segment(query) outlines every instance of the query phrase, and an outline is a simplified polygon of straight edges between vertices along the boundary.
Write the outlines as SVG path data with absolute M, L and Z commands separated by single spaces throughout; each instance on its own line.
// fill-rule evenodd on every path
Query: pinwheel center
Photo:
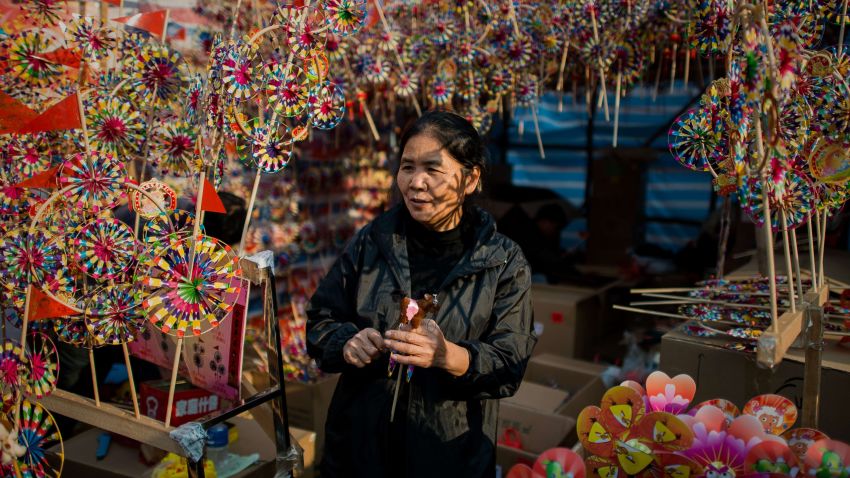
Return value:
M 444 85 L 440 84 L 435 86 L 435 94 L 438 96 L 442 96 L 446 93 L 446 89 Z
M 98 136 L 105 140 L 113 142 L 117 141 L 125 135 L 126 131 L 126 125 L 122 119 L 114 117 L 109 117 L 104 121 Z
M 26 251 L 19 257 L 19 264 L 21 268 L 26 270 L 31 268 L 34 269 L 41 267 L 44 262 L 44 256 L 42 252 L 36 248 L 32 250 Z
M 33 147 L 28 147 L 25 151 L 23 158 L 26 163 L 31 164 L 36 164 L 39 159 L 39 155 L 37 149 Z
M 96 257 L 103 262 L 109 262 L 113 260 L 114 254 L 114 241 L 110 237 L 105 237 L 94 243 L 93 247 L 93 251 Z
M 200 302 L 203 295 L 202 290 L 204 281 L 201 277 L 194 278 L 184 277 L 178 285 L 177 290 L 178 294 L 182 300 L 189 304 L 196 304 Z
M 41 72 L 47 69 L 47 62 L 35 56 L 38 53 L 27 53 L 25 56 L 25 60 L 28 65 L 30 70 L 34 72 Z
M 23 188 L 16 187 L 12 186 L 6 186 L 2 188 L 2 194 L 8 198 L 13 200 L 17 200 L 21 198 L 23 192 Z
M 39 355 L 32 355 L 30 361 L 31 367 L 31 371 L 33 376 L 36 380 L 40 380 L 45 374 L 46 370 L 46 361 Z
M 18 364 L 16 360 L 6 357 L 8 358 L 3 358 L 0 362 L 0 374 L 2 374 L 2 379 L 4 383 L 11 384 L 18 384 Z
M 250 65 L 246 62 L 242 62 L 239 66 L 234 72 L 235 81 L 240 85 L 247 85 L 250 81 Z
M 99 50 L 104 48 L 104 43 L 100 37 L 93 32 L 88 33 L 88 41 L 89 47 L 93 50 Z
M 172 140 L 170 151 L 174 156 L 182 156 L 186 152 L 192 148 L 192 139 L 185 135 L 176 135 Z

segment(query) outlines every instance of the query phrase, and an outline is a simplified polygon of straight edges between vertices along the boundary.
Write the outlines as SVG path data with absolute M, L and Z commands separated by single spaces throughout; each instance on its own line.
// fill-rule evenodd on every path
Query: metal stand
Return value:
M 242 400 L 229 409 L 206 417 L 200 422 L 205 430 L 217 424 L 253 409 L 272 400 L 272 417 L 276 446 L 276 477 L 292 477 L 292 471 L 298 464 L 286 459 L 292 446 L 289 428 L 281 351 L 280 332 L 277 316 L 277 306 L 274 275 L 268 267 L 262 269 L 254 262 L 244 258 L 240 261 L 243 274 L 254 286 L 261 286 L 263 291 L 263 314 L 268 342 L 268 364 L 269 388 Z M 41 400 L 42 404 L 51 411 L 97 427 L 185 457 L 184 450 L 168 435 L 174 427 L 167 427 L 161 422 L 144 416 L 138 419 L 130 412 L 106 403 L 95 406 L 94 401 L 62 390 L 56 390 L 53 394 Z M 203 458 L 196 463 L 189 462 L 188 473 L 191 478 L 204 478 Z

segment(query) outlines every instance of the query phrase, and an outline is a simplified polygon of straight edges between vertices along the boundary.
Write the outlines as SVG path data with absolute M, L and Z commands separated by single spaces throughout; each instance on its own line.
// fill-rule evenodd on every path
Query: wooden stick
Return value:
M 660 82 L 663 65 L 663 55 L 660 55 L 656 75 L 655 83 L 652 95 L 652 100 L 654 103 L 657 99 L 658 93 L 660 86 Z
M 622 73 L 618 71 L 616 80 L 615 103 L 614 121 L 613 138 L 613 142 L 612 146 L 616 148 L 618 144 L 618 140 L 619 118 L 621 98 L 621 93 Z
M 374 0 L 375 7 L 386 33 L 391 36 L 392 32 L 388 21 L 387 20 L 380 0 Z M 408 70 L 397 48 L 393 48 L 394 55 L 401 71 L 403 75 L 408 75 Z M 417 116 L 421 116 L 422 112 L 415 95 L 411 95 L 414 107 L 417 113 Z M 468 15 L 468 9 L 466 10 L 467 24 L 467 30 L 470 31 Z
M 843 50 L 845 27 L 845 21 L 847 13 L 848 7 L 848 0 L 844 0 L 842 7 L 842 13 L 840 21 L 840 26 L 839 39 L 838 44 L 839 58 L 844 55 L 844 48 Z
M 531 105 L 531 108 L 535 130 L 539 153 L 541 159 L 545 159 L 545 153 L 541 136 L 539 125 L 537 110 L 537 104 L 536 102 Z
M 805 293 L 803 289 L 801 273 L 801 268 L 798 247 L 797 237 L 796 233 L 796 229 L 790 231 L 791 241 L 791 246 L 792 250 L 795 269 L 794 270 L 794 276 L 796 280 L 797 293 L 802 300 Z
M 173 403 L 177 379 L 183 344 L 184 338 L 179 336 L 177 343 L 173 364 L 168 396 L 166 412 L 165 426 L 169 428 L 171 421 L 171 417 L 173 409 Z
M 27 332 L 29 321 L 31 302 L 31 296 L 32 286 L 31 284 L 27 286 L 25 298 L 24 315 L 22 322 L 20 344 L 21 342 L 21 349 L 19 357 L 23 362 L 26 357 L 26 346 Z
M 93 392 L 95 404 L 96 407 L 100 408 L 101 404 L 100 405 L 99 391 L 96 371 L 94 355 L 93 348 L 93 343 L 88 349 L 89 354 L 89 358 L 92 380 Z
M 362 107 L 372 134 L 376 142 L 380 141 L 380 136 L 378 132 L 372 116 L 369 109 L 365 99 L 361 97 L 359 101 Z
M 789 296 L 791 312 L 796 312 L 796 299 L 795 284 L 793 278 L 792 261 L 790 249 L 790 244 L 788 230 L 786 221 L 787 217 L 786 213 L 784 209 L 780 209 L 780 219 L 782 223 L 783 244 L 785 260 L 786 272 L 788 278 Z
M 816 291 L 818 282 L 815 255 L 815 247 L 816 247 L 814 239 L 812 222 L 815 220 L 812 212 L 809 212 L 809 217 L 807 223 L 808 245 L 810 260 L 810 266 L 812 281 L 812 289 Z
M 261 170 L 258 168 L 256 173 L 254 182 L 250 197 L 246 216 L 239 247 L 239 253 L 240 257 L 245 256 L 245 245 L 248 233 L 251 218 L 261 178 Z
M 163 31 L 161 35 L 161 42 L 165 43 L 167 36 L 167 29 L 170 17 L 170 9 L 166 9 L 165 18 L 163 26 Z
M 563 91 L 564 81 L 565 66 L 570 43 L 568 39 L 565 43 L 564 49 L 562 53 L 559 69 L 557 84 L 556 89 L 559 93 Z
M 771 319 L 771 331 L 778 335 L 778 313 L 776 276 L 773 240 L 773 235 L 772 231 L 769 199 L 768 188 L 766 179 L 763 176 L 762 180 L 763 184 L 763 211 L 764 221 L 763 225 L 765 237 L 767 254 L 768 276 L 770 295 Z M 760 130 L 760 121 L 756 128 Z
M 398 375 L 396 384 L 394 394 L 391 410 L 390 422 L 393 422 L 398 398 L 401 384 L 402 373 L 404 366 L 401 364 L 396 364 L 398 371 Z
M 119 17 L 123 17 L 124 15 L 123 10 L 124 12 L 124 0 L 120 0 L 119 7 L 119 11 L 118 15 Z
M 86 151 L 86 162 L 90 165 L 92 149 L 89 141 L 84 105 L 82 97 L 82 90 L 78 88 L 77 93 L 79 113 L 80 118 L 81 122 L 81 128 L 83 132 L 83 138 Z M 81 70 L 81 75 L 83 73 Z
M 826 244 L 825 244 L 827 232 L 828 211 L 824 207 L 823 216 L 819 248 L 819 265 L 818 267 L 820 283 L 821 288 L 824 284 L 826 273 L 824 264 L 825 248 Z
M 674 93 L 675 89 L 675 77 L 677 60 L 677 56 L 678 44 L 674 43 L 672 49 L 672 59 L 670 81 L 670 94 Z
M 131 397 L 133 405 L 135 418 L 140 420 L 140 414 L 138 398 L 135 385 L 128 347 L 125 341 L 122 346 L 127 371 Z
M 610 121 L 609 109 L 607 97 L 606 78 L 601 56 L 599 59 L 599 70 L 602 92 L 605 117 L 605 122 Z M 594 40 L 599 44 L 599 35 L 595 11 L 591 11 L 590 14 L 592 22 Z

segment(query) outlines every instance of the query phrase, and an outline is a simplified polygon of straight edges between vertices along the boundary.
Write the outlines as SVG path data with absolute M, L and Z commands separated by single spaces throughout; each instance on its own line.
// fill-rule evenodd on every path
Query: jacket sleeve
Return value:
M 457 344 L 467 349 L 470 354 L 470 365 L 466 373 L 454 380 L 453 394 L 460 400 L 498 399 L 513 395 L 518 388 L 524 374 L 526 366 L 537 340 L 533 330 L 533 312 L 530 289 L 531 283 L 531 275 L 529 266 L 519 249 L 515 246 L 498 280 L 491 316 L 491 324 L 486 335 L 479 340 L 462 341 Z
M 359 271 L 357 265 L 366 228 L 351 240 L 325 277 L 321 280 L 307 307 L 307 350 L 309 355 L 316 360 L 320 369 L 327 373 L 339 373 L 351 367 L 343 358 L 343 346 L 360 330 L 355 323 L 357 318 L 356 307 L 356 297 Z

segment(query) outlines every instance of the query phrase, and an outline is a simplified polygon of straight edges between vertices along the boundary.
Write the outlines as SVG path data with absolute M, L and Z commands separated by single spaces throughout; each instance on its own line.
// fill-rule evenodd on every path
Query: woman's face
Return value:
M 461 207 L 466 196 L 472 194 L 476 189 L 481 171 L 476 167 L 464 174 L 462 165 L 440 146 L 439 142 L 427 134 L 418 134 L 408 140 L 402 155 L 397 180 L 398 185 L 408 210 L 413 218 L 427 228 L 438 231 L 450 230 L 459 224 L 462 212 Z

